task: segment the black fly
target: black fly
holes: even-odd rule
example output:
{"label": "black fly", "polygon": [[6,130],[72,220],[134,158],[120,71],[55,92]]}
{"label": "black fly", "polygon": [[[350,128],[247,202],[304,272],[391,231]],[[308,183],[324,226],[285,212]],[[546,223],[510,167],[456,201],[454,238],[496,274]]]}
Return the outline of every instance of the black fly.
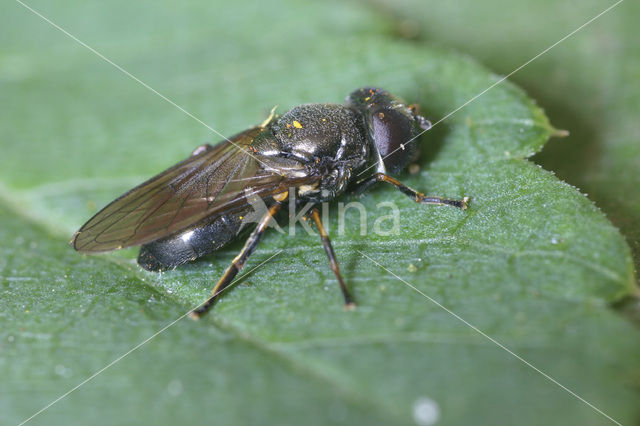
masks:
{"label": "black fly", "polygon": [[[298,106],[278,117],[273,115],[263,123],[238,134],[214,146],[204,145],[196,149],[190,157],[129,191],[108,205],[82,226],[70,243],[79,252],[101,252],[142,244],[137,262],[147,270],[158,271],[175,267],[210,253],[224,246],[236,237],[242,226],[242,217],[252,212],[251,199],[260,198],[267,207],[257,226],[248,238],[245,245],[213,289],[211,297],[191,314],[195,319],[206,313],[224,288],[228,286],[253,252],[271,219],[278,211],[293,190],[299,203],[320,203],[334,199],[349,187],[361,191],[378,182],[387,182],[421,204],[446,204],[465,210],[467,199],[451,200],[438,197],[429,197],[406,186],[386,174],[399,172],[407,166],[416,151],[416,143],[406,143],[417,136],[416,125],[427,131],[431,124],[400,99],[380,88],[359,88],[347,97],[346,104],[310,104]],[[342,279],[329,238],[323,227],[318,210],[313,208],[310,214],[318,229],[332,269],[338,279],[347,308],[355,305]]]}

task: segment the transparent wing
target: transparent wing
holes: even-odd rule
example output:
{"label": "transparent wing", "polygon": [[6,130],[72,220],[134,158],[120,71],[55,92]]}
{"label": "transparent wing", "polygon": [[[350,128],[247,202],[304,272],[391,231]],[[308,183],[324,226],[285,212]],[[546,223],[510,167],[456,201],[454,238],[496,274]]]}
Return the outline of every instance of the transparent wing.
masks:
{"label": "transparent wing", "polygon": [[[312,183],[318,178],[306,176],[293,178],[277,174],[277,162],[269,158],[269,168],[253,154],[249,145],[263,129],[256,126],[231,138],[232,143],[225,141],[181,162],[129,191],[108,205],[82,226],[71,241],[72,246],[79,252],[100,252],[147,243],[182,231],[196,224],[243,207],[249,203],[248,197],[264,198],[287,191],[289,187]],[[285,166],[290,168],[292,161],[286,160]]]}

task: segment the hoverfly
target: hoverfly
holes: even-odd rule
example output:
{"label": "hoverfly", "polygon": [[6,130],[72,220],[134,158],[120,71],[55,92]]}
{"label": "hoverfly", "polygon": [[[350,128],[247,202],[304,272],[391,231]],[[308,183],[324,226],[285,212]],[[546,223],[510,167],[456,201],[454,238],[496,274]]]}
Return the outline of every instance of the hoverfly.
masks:
{"label": "hoverfly", "polygon": [[[278,117],[273,114],[264,122],[215,145],[202,145],[188,158],[129,191],[102,209],[78,230],[70,244],[81,253],[103,252],[141,244],[137,263],[151,272],[170,269],[208,254],[224,246],[236,237],[242,226],[242,217],[251,211],[250,197],[259,197],[267,207],[244,246],[215,286],[209,299],[191,314],[195,319],[206,313],[241,269],[257,246],[270,221],[293,190],[298,203],[320,203],[334,199],[349,188],[363,191],[378,182],[387,182],[419,203],[445,205],[466,209],[468,198],[456,200],[427,196],[408,187],[387,174],[399,172],[407,166],[416,152],[416,143],[408,143],[417,136],[417,127],[427,130],[431,125],[416,109],[383,89],[368,87],[355,90],[347,97],[345,105],[323,103],[298,106]],[[346,308],[356,306],[341,276],[330,240],[324,229],[318,209],[313,207],[310,215],[317,227],[325,250],[343,294]]]}

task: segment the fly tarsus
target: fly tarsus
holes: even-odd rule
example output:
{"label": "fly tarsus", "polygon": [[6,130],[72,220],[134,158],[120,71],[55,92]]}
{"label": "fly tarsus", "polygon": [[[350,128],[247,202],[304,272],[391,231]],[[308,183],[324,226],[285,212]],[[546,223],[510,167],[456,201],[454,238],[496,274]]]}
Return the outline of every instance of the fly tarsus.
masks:
{"label": "fly tarsus", "polygon": [[366,189],[378,182],[385,182],[390,184],[403,193],[411,198],[416,202],[424,204],[447,205],[458,208],[465,211],[468,207],[469,197],[465,197],[461,200],[444,198],[433,196],[426,196],[422,193],[415,190],[405,185],[396,179],[383,173],[377,173],[360,183],[361,187]]}

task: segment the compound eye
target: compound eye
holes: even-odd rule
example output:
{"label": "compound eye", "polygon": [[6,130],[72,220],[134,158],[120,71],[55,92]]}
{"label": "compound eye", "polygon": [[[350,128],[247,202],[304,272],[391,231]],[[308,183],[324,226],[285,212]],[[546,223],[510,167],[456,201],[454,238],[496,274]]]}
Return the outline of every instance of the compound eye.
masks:
{"label": "compound eye", "polygon": [[371,121],[373,126],[373,138],[380,154],[384,160],[385,167],[392,173],[396,173],[402,170],[409,162],[416,148],[416,142],[411,140],[415,135],[414,119],[401,110],[389,108],[373,113],[371,117]]}

